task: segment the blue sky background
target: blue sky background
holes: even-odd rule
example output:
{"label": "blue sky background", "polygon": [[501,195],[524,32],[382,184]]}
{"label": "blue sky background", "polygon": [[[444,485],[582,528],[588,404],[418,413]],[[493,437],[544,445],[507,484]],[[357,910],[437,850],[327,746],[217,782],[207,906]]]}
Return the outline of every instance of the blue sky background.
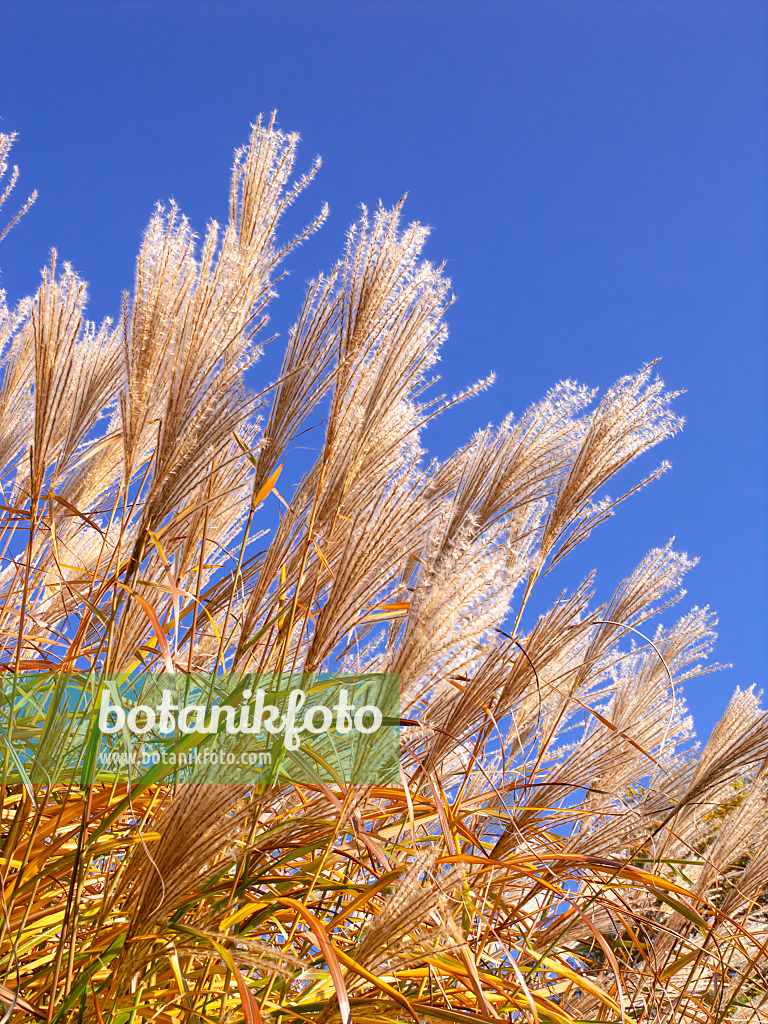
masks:
{"label": "blue sky background", "polygon": [[428,431],[431,450],[443,457],[479,427],[528,406],[563,376],[604,387],[656,356],[669,387],[688,389],[677,405],[688,421],[684,432],[631,473],[638,474],[666,456],[674,470],[622,508],[554,582],[574,586],[592,565],[599,568],[598,593],[605,597],[648,550],[675,535],[677,547],[702,558],[689,579],[687,603],[709,604],[720,612],[719,658],[735,668],[691,683],[687,693],[700,735],[709,731],[736,684],[764,686],[766,658],[766,66],[767,4],[750,0],[399,0],[395,3],[338,0],[89,2],[5,0],[0,11],[0,130],[21,133],[15,152],[25,190],[39,189],[41,199],[0,250],[1,284],[13,300],[33,290],[51,245],[91,283],[91,316],[116,315],[121,290],[131,285],[136,249],[155,200],[174,196],[199,231],[211,216],[224,220],[230,159],[257,114],[277,108],[281,128],[300,131],[305,165],[318,153],[325,160],[319,179],[295,210],[297,226],[328,199],[332,220],[299,252],[273,312],[273,327],[284,333],[295,315],[305,280],[335,260],[361,202],[391,204],[408,190],[407,216],[434,226],[428,256],[447,263],[457,296],[442,364],[444,388],[451,393],[494,369],[499,377],[493,390],[441,418]]}

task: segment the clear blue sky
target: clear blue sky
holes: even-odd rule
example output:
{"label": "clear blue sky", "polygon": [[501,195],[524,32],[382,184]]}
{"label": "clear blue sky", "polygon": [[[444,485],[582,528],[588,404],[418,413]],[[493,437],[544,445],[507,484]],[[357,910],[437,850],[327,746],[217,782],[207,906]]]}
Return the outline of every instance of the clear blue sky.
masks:
{"label": "clear blue sky", "polygon": [[689,579],[688,603],[709,604],[720,612],[719,659],[736,667],[689,685],[688,696],[700,734],[708,731],[736,684],[764,686],[766,658],[766,11],[763,0],[535,0],[263,2],[5,0],[0,11],[0,130],[20,132],[15,158],[22,166],[24,188],[40,190],[38,204],[0,250],[1,283],[12,300],[32,290],[52,244],[91,284],[91,315],[116,314],[121,289],[131,284],[135,251],[154,201],[174,196],[199,230],[211,216],[224,217],[230,159],[257,113],[277,108],[281,127],[302,133],[305,164],[320,153],[324,170],[297,212],[305,220],[327,199],[333,219],[294,261],[272,324],[283,332],[296,312],[303,281],[334,260],[359,203],[393,202],[408,190],[407,213],[435,228],[428,255],[447,262],[458,300],[450,313],[451,335],[442,362],[445,387],[451,392],[495,368],[496,388],[435,423],[428,440],[440,456],[490,420],[522,410],[562,376],[603,387],[657,355],[669,386],[688,389],[677,405],[688,421],[684,433],[651,458],[671,458],[674,470],[605,525],[568,571],[566,584],[595,564],[604,596],[646,551],[674,534],[679,548],[702,558]]}

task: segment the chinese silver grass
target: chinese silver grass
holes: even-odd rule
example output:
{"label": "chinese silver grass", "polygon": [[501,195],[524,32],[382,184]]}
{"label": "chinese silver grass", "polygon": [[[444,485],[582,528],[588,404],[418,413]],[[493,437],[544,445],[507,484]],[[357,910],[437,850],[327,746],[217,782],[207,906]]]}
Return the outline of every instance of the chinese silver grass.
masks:
{"label": "chinese silver grass", "polygon": [[[640,1019],[657,1021],[759,1019],[768,949],[763,895],[768,881],[768,721],[753,690],[739,691],[703,749],[694,748],[682,685],[706,673],[716,622],[705,608],[650,625],[683,598],[682,581],[695,562],[668,544],[653,550],[603,604],[594,604],[595,575],[541,608],[538,583],[662,465],[613,500],[604,492],[617,473],[681,429],[669,395],[648,364],[603,395],[566,380],[521,414],[476,433],[443,463],[425,458],[424,431],[432,416],[489,385],[488,379],[449,400],[430,396],[452,292],[442,269],[422,259],[427,228],[402,224],[402,204],[362,211],[336,267],[310,282],[276,382],[259,381],[257,363],[281,262],[326,216],[286,244],[277,235],[282,216],[316,172],[292,181],[298,137],[280,132],[272,121],[257,124],[233,165],[228,224],[209,226],[200,242],[176,204],[156,208],[140,246],[134,286],[114,324],[87,322],[85,283],[54,255],[35,297],[0,307],[1,661],[7,670],[399,672],[404,720],[401,786],[384,787],[135,787],[114,812],[111,793],[60,796],[10,791],[4,832],[9,918],[26,961],[23,982],[48,1011],[77,991],[77,969],[106,934],[126,941],[94,1001],[84,988],[84,1014],[101,1024],[107,997],[126,1014],[140,988],[155,1012],[183,973],[168,936],[197,980],[182,993],[196,1013],[232,1014],[210,951],[224,949],[251,974],[242,983],[267,1007],[318,1021],[346,1011],[347,989],[389,1020],[405,999],[446,1012],[530,1020]],[[291,491],[280,476],[298,436],[323,415],[316,459]],[[325,989],[297,967],[304,961],[331,966],[336,955],[348,957]],[[53,913],[58,931],[38,938],[33,927]],[[0,135],[1,170],[12,140]],[[25,835],[35,855],[18,853]]]}

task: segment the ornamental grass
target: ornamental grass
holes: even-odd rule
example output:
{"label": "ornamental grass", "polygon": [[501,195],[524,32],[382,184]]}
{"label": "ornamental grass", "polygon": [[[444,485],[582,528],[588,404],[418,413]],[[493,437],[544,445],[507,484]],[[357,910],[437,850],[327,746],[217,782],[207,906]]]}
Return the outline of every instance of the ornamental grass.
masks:
{"label": "ornamental grass", "polygon": [[[572,581],[554,601],[544,599],[556,570],[624,501],[668,467],[638,473],[630,464],[681,429],[681,420],[650,363],[604,392],[563,380],[528,410],[479,431],[441,462],[423,447],[426,424],[492,383],[482,379],[454,397],[439,396],[433,385],[452,292],[444,270],[421,257],[428,229],[402,220],[402,204],[361,211],[337,265],[309,282],[275,382],[259,378],[269,311],[286,259],[323,223],[325,209],[296,237],[282,238],[280,221],[317,172],[294,177],[298,137],[278,130],[274,120],[258,121],[233,163],[228,222],[197,236],[177,205],[157,206],[142,238],[133,286],[113,320],[87,321],[85,282],[53,252],[35,295],[0,307],[0,667],[3,673],[1,1024],[13,1021],[186,1024],[465,1022],[705,1024],[767,1020],[768,720],[753,690],[737,691],[709,740],[697,747],[684,701],[685,686],[708,670],[716,620],[706,608],[672,612],[694,560],[665,544],[650,552],[603,604],[594,601],[594,575]],[[240,673],[396,673],[400,685],[399,778],[362,784],[274,779],[265,784],[185,784],[151,771],[109,786],[84,772],[41,780],[20,762],[13,698],[60,679],[77,685],[139,671],[197,674],[224,681]],[[0,136],[7,200],[18,172],[7,173],[12,136]],[[56,733],[42,704],[37,727]]]}

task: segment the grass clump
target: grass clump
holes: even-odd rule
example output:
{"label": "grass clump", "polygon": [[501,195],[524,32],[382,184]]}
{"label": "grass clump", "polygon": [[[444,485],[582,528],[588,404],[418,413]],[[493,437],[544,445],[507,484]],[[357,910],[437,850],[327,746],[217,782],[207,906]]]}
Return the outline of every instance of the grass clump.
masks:
{"label": "grass clump", "polygon": [[[1,999],[10,1018],[100,1024],[354,1021],[699,1022],[765,1020],[768,721],[752,691],[737,692],[709,741],[694,749],[681,690],[702,668],[714,638],[712,614],[696,607],[669,624],[648,623],[680,599],[690,559],[667,545],[652,551],[603,604],[594,604],[591,575],[542,611],[536,587],[630,494],[665,470],[665,463],[613,500],[605,492],[614,476],[682,425],[650,365],[600,395],[566,380],[523,414],[480,431],[443,463],[427,459],[420,440],[431,417],[489,384],[483,380],[450,401],[429,397],[451,291],[442,270],[421,259],[427,229],[401,223],[401,206],[362,213],[335,268],[310,282],[275,384],[251,391],[280,264],[326,215],[288,244],[278,240],[279,219],[315,173],[291,181],[298,139],[260,120],[234,161],[228,224],[211,224],[200,241],[175,205],[155,209],[138,255],[135,285],[114,322],[87,323],[85,284],[53,255],[36,295],[0,309],[0,544],[0,660],[5,680],[3,715]],[[16,699],[44,685],[73,685],[95,702],[99,679],[155,670],[226,680],[239,673],[398,673],[401,684],[401,778],[384,786],[275,781],[268,785],[179,784],[159,773],[98,785],[86,770],[47,782],[18,771]],[[299,435],[322,416],[316,458],[289,494],[280,477]],[[34,727],[57,735],[42,703]],[[0,135],[3,171],[12,138]]]}

